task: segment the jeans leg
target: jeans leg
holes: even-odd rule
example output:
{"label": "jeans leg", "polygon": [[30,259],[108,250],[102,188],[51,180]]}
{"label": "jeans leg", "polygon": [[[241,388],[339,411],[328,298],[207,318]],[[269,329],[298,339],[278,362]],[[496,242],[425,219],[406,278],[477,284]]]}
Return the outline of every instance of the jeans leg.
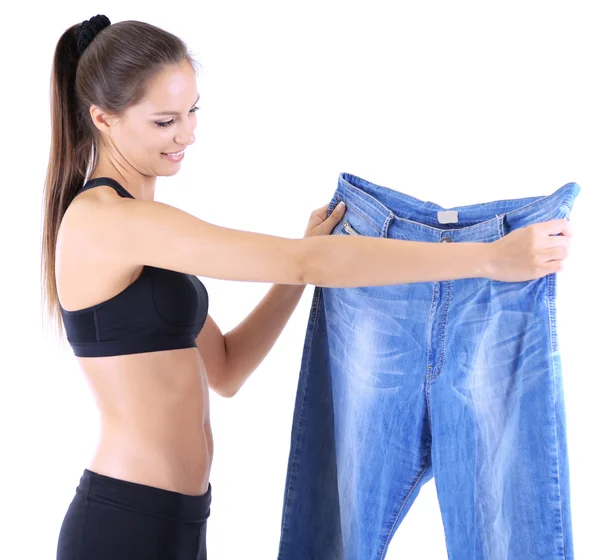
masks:
{"label": "jeans leg", "polygon": [[295,410],[285,494],[279,560],[379,560],[384,558],[392,536],[422,487],[432,476],[429,452],[431,439],[426,410],[425,385],[427,332],[432,296],[431,285],[421,285],[351,289],[316,288],[305,343]]}
{"label": "jeans leg", "polygon": [[449,305],[443,336],[445,351],[436,372],[430,377],[431,418],[433,438],[432,460],[450,560],[564,560],[573,558],[569,501],[568,465],[565,432],[565,418],[559,355],[554,343],[552,312],[555,274],[534,281],[521,283],[501,283],[478,278],[445,283]]}

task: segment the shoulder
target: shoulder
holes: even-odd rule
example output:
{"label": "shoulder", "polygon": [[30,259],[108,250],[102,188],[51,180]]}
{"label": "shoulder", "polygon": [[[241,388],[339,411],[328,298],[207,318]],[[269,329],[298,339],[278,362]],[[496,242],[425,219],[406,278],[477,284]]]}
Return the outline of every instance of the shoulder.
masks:
{"label": "shoulder", "polygon": [[109,186],[98,186],[77,195],[69,205],[66,210],[60,225],[66,229],[92,227],[96,225],[111,214],[115,214],[111,210],[123,204],[134,202],[134,199],[132,199],[120,196],[114,189]]}
{"label": "shoulder", "polygon": [[118,228],[122,213],[115,210],[118,208],[135,201],[121,196],[112,188],[108,186],[99,186],[77,195],[67,208],[58,228],[57,237],[57,253],[62,248],[74,249],[78,252],[94,250],[106,237],[107,230]]}

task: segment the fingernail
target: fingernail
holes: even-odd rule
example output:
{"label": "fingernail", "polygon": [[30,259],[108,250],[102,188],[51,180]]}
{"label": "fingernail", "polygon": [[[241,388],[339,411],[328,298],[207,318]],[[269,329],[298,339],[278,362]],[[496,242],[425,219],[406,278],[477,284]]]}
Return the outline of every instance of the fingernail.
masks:
{"label": "fingernail", "polygon": [[341,201],[337,204],[336,209],[342,209],[345,205],[346,204],[342,201]]}

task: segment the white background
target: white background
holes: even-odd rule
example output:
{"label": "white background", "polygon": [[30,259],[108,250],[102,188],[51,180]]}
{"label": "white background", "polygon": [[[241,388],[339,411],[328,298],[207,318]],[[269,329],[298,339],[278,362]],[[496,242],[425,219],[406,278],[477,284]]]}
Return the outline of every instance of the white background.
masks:
{"label": "white background", "polygon": [[[600,82],[599,73],[600,33],[594,2],[393,2],[271,1],[87,2],[82,0],[38,5],[16,3],[1,32],[2,112],[1,288],[2,292],[0,426],[2,432],[0,554],[1,559],[53,559],[59,528],[80,476],[95,448],[99,425],[95,404],[69,347],[63,347],[41,330],[39,265],[42,191],[49,149],[49,84],[52,55],[58,38],[68,26],[102,12],[114,22],[133,18],[157,25],[182,37],[204,68],[197,81],[201,97],[196,138],[176,176],[158,179],[156,198],[219,225],[291,237],[302,237],[311,211],[331,200],[341,170],[446,207],[496,200],[550,194],[569,180],[583,187],[571,215],[575,236],[567,266],[558,279],[558,322],[566,395],[575,547],[577,560],[600,558],[597,505],[600,501],[597,449],[599,421],[598,310],[598,255]],[[298,307],[272,352],[233,400],[210,394],[216,451],[211,479],[215,496],[207,535],[210,559],[274,559],[276,555],[294,399],[313,286],[308,286]],[[390,545],[388,558],[446,559],[443,531],[433,480],[425,486]],[[225,332],[239,323],[259,301],[270,285],[207,280],[211,314]]]}

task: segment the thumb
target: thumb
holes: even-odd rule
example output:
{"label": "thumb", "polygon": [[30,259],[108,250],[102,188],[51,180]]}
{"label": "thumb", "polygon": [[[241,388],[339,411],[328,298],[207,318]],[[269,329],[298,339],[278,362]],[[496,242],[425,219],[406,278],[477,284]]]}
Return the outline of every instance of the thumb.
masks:
{"label": "thumb", "polygon": [[333,219],[339,220],[344,213],[346,208],[345,202],[341,201],[340,201],[333,210],[329,217],[330,219],[335,220]]}

